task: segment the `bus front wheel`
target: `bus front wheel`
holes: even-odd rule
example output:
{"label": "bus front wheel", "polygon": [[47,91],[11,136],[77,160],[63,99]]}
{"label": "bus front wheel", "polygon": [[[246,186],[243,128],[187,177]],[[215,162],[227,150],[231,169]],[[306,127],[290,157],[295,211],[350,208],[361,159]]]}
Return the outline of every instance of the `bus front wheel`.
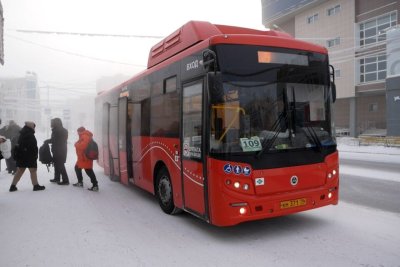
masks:
{"label": "bus front wheel", "polygon": [[173,196],[173,192],[171,180],[168,170],[164,167],[162,167],[159,171],[157,175],[156,191],[156,195],[160,206],[163,211],[168,214],[173,214],[178,213],[180,209],[176,208],[174,204]]}

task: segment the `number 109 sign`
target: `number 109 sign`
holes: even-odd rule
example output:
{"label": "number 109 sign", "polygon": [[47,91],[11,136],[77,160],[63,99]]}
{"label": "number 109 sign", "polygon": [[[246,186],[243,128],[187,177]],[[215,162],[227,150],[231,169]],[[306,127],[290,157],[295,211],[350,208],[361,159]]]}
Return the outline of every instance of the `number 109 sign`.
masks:
{"label": "number 109 sign", "polygon": [[241,147],[244,152],[253,151],[260,151],[262,148],[260,139],[258,136],[254,136],[250,138],[240,138]]}

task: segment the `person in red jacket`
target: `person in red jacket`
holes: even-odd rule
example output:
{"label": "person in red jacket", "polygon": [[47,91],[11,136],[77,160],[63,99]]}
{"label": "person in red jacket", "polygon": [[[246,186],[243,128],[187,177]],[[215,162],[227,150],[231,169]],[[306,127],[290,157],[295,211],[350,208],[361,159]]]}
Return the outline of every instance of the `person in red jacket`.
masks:
{"label": "person in red jacket", "polygon": [[99,190],[98,186],[98,182],[95,175],[93,171],[93,160],[87,158],[85,154],[85,150],[93,136],[91,132],[87,130],[83,127],[79,127],[77,130],[79,136],[79,140],[75,143],[75,147],[77,156],[77,161],[75,167],[75,171],[77,176],[78,182],[72,185],[78,187],[83,187],[83,182],[82,169],[84,169],[86,173],[90,178],[92,183],[92,187],[87,189],[93,191],[97,191]]}

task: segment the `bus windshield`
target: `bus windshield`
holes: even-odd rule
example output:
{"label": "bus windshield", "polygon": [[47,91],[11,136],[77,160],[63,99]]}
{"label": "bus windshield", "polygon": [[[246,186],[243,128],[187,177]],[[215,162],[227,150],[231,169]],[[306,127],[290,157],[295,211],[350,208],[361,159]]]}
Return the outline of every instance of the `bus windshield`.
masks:
{"label": "bus windshield", "polygon": [[277,151],[296,149],[314,149],[321,150],[329,146],[336,145],[331,126],[331,108],[328,78],[328,65],[326,56],[319,54],[307,52],[280,51],[276,49],[267,50],[266,48],[232,45],[226,45],[216,48],[219,67],[219,72],[210,75],[209,83],[210,101],[210,153],[234,153],[239,152],[260,154]]}

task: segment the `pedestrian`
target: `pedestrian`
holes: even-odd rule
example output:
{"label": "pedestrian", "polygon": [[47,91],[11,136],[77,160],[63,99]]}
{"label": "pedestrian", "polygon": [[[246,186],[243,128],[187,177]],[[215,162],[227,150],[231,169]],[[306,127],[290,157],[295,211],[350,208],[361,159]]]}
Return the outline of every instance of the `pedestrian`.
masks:
{"label": "pedestrian", "polygon": [[87,130],[83,127],[79,127],[77,130],[79,138],[79,140],[75,143],[75,147],[77,156],[77,161],[75,165],[75,171],[77,176],[78,182],[72,185],[78,187],[83,187],[83,182],[82,169],[84,169],[86,173],[91,179],[92,187],[88,189],[92,191],[97,191],[99,190],[98,186],[98,182],[96,178],[95,174],[93,170],[93,160],[86,157],[85,151],[87,147],[93,136],[91,132]]}
{"label": "pedestrian", "polygon": [[[5,137],[11,141],[11,148],[13,149],[18,141],[19,133],[21,129],[21,127],[20,126],[16,124],[14,120],[10,120],[8,125],[4,127],[2,133]],[[17,168],[15,159],[13,157],[9,157],[11,158],[5,160],[6,162],[7,169],[8,173],[12,174],[13,176],[15,173]]]}
{"label": "pedestrian", "polygon": [[53,118],[51,121],[51,127],[52,129],[51,138],[44,142],[51,144],[51,151],[53,155],[54,167],[54,178],[49,181],[55,183],[59,185],[69,185],[69,180],[68,175],[66,171],[65,164],[67,156],[67,147],[68,131],[63,127],[62,122],[60,118]]}
{"label": "pedestrian", "polygon": [[16,186],[26,169],[27,167],[30,172],[31,181],[33,186],[33,191],[45,190],[45,186],[39,185],[37,177],[37,168],[38,150],[37,141],[34,134],[35,132],[35,123],[30,121],[25,122],[25,126],[21,129],[19,138],[18,138],[16,163],[17,167],[17,170],[15,174],[11,185],[9,191],[11,192],[18,191]]}

